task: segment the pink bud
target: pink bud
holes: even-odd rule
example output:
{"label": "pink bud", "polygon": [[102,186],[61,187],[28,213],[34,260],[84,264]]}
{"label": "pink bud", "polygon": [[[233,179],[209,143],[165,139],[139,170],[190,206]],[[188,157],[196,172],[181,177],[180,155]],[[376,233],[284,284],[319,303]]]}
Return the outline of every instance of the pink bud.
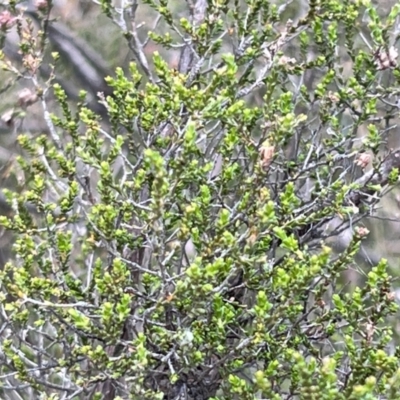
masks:
{"label": "pink bud", "polygon": [[9,29],[15,25],[17,18],[13,16],[12,15],[9,11],[5,10],[0,13],[0,29],[4,31],[8,29]]}
{"label": "pink bud", "polygon": [[35,5],[38,10],[45,10],[48,6],[48,0],[35,0]]}

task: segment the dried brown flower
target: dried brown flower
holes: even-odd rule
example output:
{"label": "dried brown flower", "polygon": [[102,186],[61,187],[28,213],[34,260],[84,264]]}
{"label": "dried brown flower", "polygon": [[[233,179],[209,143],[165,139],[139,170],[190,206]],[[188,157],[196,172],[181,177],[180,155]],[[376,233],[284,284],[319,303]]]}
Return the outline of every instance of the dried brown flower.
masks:
{"label": "dried brown flower", "polygon": [[372,339],[375,331],[375,327],[372,323],[368,322],[366,326],[366,338],[368,342],[371,342]]}
{"label": "dried brown flower", "polygon": [[394,47],[392,46],[388,49],[386,49],[382,47],[378,48],[374,53],[375,63],[377,67],[378,70],[384,70],[390,68],[395,68],[397,65],[398,50]]}
{"label": "dried brown flower", "polygon": [[23,90],[19,92],[18,97],[18,105],[22,107],[26,107],[33,104],[34,103],[38,100],[38,98],[37,94],[33,92],[29,89],[28,88],[24,88]]}
{"label": "dried brown flower", "polygon": [[1,120],[8,126],[12,126],[14,119],[14,109],[11,109],[5,112],[5,113],[1,115]]}
{"label": "dried brown flower", "polygon": [[14,26],[17,20],[17,18],[12,15],[8,10],[7,10],[0,12],[0,29],[4,31]]}
{"label": "dried brown flower", "polygon": [[395,292],[390,292],[386,294],[387,299],[390,301],[394,301],[396,297],[396,296]]}
{"label": "dried brown flower", "polygon": [[29,54],[24,57],[23,62],[24,66],[33,73],[37,73],[36,72],[39,67],[40,62],[39,58],[35,57],[31,54]]}
{"label": "dried brown flower", "polygon": [[334,92],[330,91],[329,91],[327,95],[328,99],[333,103],[338,103],[340,100],[340,98],[338,94]]}
{"label": "dried brown flower", "polygon": [[369,230],[367,228],[363,227],[357,227],[356,230],[356,234],[361,238],[362,238],[366,236],[369,234]]}
{"label": "dried brown flower", "polygon": [[359,166],[363,169],[367,167],[371,160],[371,155],[366,153],[360,153],[354,162],[357,166]]}
{"label": "dried brown flower", "polygon": [[263,169],[265,169],[269,167],[272,161],[275,154],[275,146],[272,145],[271,146],[267,140],[266,142],[264,142],[260,149],[260,152],[259,152],[261,160],[261,165]]}
{"label": "dried brown flower", "polygon": [[288,57],[284,55],[285,56],[280,57],[278,61],[278,65],[286,66],[287,65],[292,65],[296,63],[296,59]]}

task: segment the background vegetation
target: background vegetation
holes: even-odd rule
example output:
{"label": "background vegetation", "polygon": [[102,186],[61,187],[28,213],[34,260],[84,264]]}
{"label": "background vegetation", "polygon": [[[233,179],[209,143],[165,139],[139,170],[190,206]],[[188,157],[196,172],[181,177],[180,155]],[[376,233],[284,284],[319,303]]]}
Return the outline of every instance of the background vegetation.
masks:
{"label": "background vegetation", "polygon": [[398,124],[400,69],[398,65],[399,3],[343,0],[270,2],[261,0],[125,1],[38,1],[9,1],[0,11],[2,83],[2,102],[0,159],[2,164],[0,310],[0,397],[6,399],[399,399],[400,366],[397,285],[399,215],[397,187],[400,163]]}

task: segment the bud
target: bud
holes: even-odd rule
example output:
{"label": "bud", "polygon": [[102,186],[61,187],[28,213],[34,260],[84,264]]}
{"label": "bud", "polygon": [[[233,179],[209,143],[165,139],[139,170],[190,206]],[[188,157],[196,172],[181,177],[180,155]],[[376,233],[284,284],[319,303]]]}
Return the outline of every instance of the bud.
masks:
{"label": "bud", "polygon": [[34,2],[35,7],[39,10],[46,10],[48,6],[48,0],[35,0],[35,4]]}

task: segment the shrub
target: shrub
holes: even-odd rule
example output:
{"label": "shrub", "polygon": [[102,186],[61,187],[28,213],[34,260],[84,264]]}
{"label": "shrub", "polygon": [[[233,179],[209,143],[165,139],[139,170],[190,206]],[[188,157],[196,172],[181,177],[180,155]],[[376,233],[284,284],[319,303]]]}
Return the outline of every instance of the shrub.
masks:
{"label": "shrub", "polygon": [[[17,138],[24,152],[18,159],[19,189],[4,191],[13,214],[1,217],[0,224],[14,235],[14,253],[1,272],[1,397],[5,399],[332,399],[399,399],[400,361],[389,318],[397,309],[387,261],[382,260],[365,272],[364,280],[348,290],[344,274],[357,267],[355,258],[368,231],[362,221],[375,212],[380,200],[398,181],[400,151],[387,148],[388,136],[395,127],[400,76],[395,45],[400,9],[397,3],[386,16],[380,16],[370,1],[312,1],[291,20],[287,16],[291,11],[267,1],[194,0],[185,19],[168,2],[147,0],[138,6],[158,12],[162,25],[146,36],[160,50],[148,55],[136,17],[137,3],[115,10],[110,1],[100,0],[102,11],[120,26],[136,60],[105,79],[110,94],[100,94],[95,111],[83,90],[72,102],[61,83],[57,83],[58,54],[52,53],[50,81],[42,80],[39,67],[50,54],[41,38],[50,35],[49,4],[41,1],[35,17],[43,36],[34,37],[34,26],[12,5],[0,18],[3,35],[15,24],[20,37],[21,66],[3,60],[3,67],[33,85],[18,98],[21,110],[39,102],[49,131],[34,138],[24,133]],[[170,66],[178,48],[179,64]]]}

